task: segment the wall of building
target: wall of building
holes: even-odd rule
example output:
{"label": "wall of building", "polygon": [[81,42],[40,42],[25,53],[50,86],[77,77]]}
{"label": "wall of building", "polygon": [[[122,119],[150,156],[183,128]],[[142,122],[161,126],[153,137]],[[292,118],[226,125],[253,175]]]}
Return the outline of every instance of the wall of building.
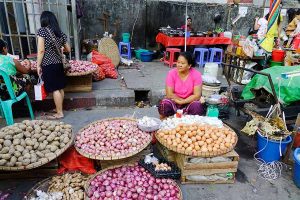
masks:
{"label": "wall of building", "polygon": [[[156,45],[155,41],[155,37],[158,32],[159,27],[170,26],[174,28],[179,27],[185,23],[185,0],[84,0],[84,16],[82,19],[82,25],[84,29],[85,38],[93,38],[104,33],[103,23],[100,19],[104,11],[110,13],[109,24],[109,32],[114,34],[115,28],[114,24],[118,21],[120,21],[120,25],[117,30],[115,40],[119,41],[123,32],[133,33],[132,46],[136,47],[143,47],[148,46],[153,47]],[[235,30],[236,33],[247,34],[249,28],[253,26],[254,22],[255,16],[261,16],[263,11],[259,2],[264,2],[262,1],[251,0],[252,3],[241,4],[240,6],[248,6],[248,12],[245,18],[241,18],[232,28],[231,22],[238,14],[238,7],[231,4],[226,0],[217,1],[211,0],[207,4],[208,0],[188,0],[188,15],[192,17],[194,29],[198,31],[204,31],[213,30],[217,27],[220,27],[226,30]],[[213,20],[215,13],[220,13],[222,17],[220,24],[215,24]],[[295,7],[299,6],[298,1],[288,0]],[[244,2],[249,2],[249,0],[245,0]]]}

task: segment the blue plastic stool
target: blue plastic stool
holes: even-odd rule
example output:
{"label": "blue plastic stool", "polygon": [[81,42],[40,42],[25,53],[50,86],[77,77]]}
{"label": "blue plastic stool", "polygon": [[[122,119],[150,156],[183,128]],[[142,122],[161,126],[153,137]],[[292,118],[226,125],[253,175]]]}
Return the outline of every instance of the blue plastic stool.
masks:
{"label": "blue plastic stool", "polygon": [[121,57],[128,57],[126,58],[131,59],[131,46],[129,41],[129,43],[123,42],[119,42],[119,52]]}
{"label": "blue plastic stool", "polygon": [[219,48],[211,48],[209,49],[210,55],[209,62],[212,62],[220,64],[222,63],[223,54],[223,50]]}
{"label": "blue plastic stool", "polygon": [[[200,65],[199,66],[199,67],[203,67],[205,63],[209,61],[209,50],[206,48],[195,48],[193,53],[196,59],[196,64]],[[199,51],[199,55],[197,55],[198,53]]]}

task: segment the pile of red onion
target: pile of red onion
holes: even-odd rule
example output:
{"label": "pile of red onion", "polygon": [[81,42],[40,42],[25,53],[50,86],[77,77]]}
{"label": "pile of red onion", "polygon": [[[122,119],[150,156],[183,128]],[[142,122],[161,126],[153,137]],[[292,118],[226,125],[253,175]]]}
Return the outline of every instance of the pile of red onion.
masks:
{"label": "pile of red onion", "polygon": [[68,71],[67,73],[81,73],[85,72],[94,71],[98,69],[98,65],[88,61],[72,60],[69,61],[69,62],[71,66],[71,67]]}
{"label": "pile of red onion", "polygon": [[101,155],[102,157],[125,156],[133,152],[140,150],[146,146],[144,145],[151,140],[152,135],[140,130],[139,131],[136,121],[122,120],[104,120],[91,125],[87,128],[80,132],[76,137],[75,144],[77,148],[86,153],[90,155]]}
{"label": "pile of red onion", "polygon": [[117,168],[108,170],[102,173],[91,180],[88,191],[88,197],[92,200],[97,200],[102,199],[107,200],[116,199],[131,200],[129,199],[138,200],[143,200],[147,199],[152,200],[179,200],[182,198],[179,189],[174,181],[170,179],[156,179],[148,172],[143,168],[137,165],[132,166],[124,166]]}

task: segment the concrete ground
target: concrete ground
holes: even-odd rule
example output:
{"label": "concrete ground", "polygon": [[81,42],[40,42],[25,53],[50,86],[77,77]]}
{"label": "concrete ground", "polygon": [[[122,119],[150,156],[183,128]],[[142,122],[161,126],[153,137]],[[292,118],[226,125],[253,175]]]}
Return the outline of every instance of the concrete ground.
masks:
{"label": "concrete ground", "polygon": [[[257,162],[252,158],[255,151],[255,140],[237,132],[239,136],[239,140],[235,150],[240,154],[240,159],[235,184],[206,184],[184,185],[180,185],[185,200],[197,200],[201,199],[208,200],[260,200],[273,200],[278,199],[283,200],[287,199],[296,200],[300,200],[300,189],[295,186],[292,180],[292,166],[288,166],[287,168],[282,170],[282,175],[279,179],[270,181],[265,180],[259,177],[257,171],[258,167]],[[84,126],[96,120],[112,117],[134,116],[138,118],[145,115],[149,116],[158,117],[157,109],[155,107],[147,108],[131,108],[94,107],[89,109],[79,109],[65,112],[65,117],[62,121],[73,125],[74,134],[75,133]],[[36,183],[42,179],[12,180],[0,180],[0,191],[5,191],[9,190],[11,193],[9,199],[14,200],[22,199],[23,195]],[[237,130],[240,130],[245,123],[246,117],[241,117],[237,118],[232,114],[230,119],[225,122]],[[4,121],[0,120],[2,126],[4,126]],[[23,120],[19,118],[17,121]]]}

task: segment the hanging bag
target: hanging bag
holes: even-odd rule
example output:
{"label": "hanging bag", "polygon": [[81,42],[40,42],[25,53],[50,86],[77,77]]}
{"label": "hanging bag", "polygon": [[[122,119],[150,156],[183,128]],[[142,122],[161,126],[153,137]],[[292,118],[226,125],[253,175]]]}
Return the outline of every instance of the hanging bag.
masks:
{"label": "hanging bag", "polygon": [[71,67],[71,66],[68,59],[66,57],[61,51],[57,44],[54,36],[50,30],[48,29],[50,28],[46,28],[46,29],[50,35],[53,42],[56,48],[56,50],[58,54],[61,57],[63,66],[64,67],[64,71],[67,72]]}
{"label": "hanging bag", "polygon": [[41,77],[40,78],[39,76],[37,85],[34,85],[34,88],[35,100],[40,101],[45,100],[47,96],[47,93],[44,86],[44,83]]}

